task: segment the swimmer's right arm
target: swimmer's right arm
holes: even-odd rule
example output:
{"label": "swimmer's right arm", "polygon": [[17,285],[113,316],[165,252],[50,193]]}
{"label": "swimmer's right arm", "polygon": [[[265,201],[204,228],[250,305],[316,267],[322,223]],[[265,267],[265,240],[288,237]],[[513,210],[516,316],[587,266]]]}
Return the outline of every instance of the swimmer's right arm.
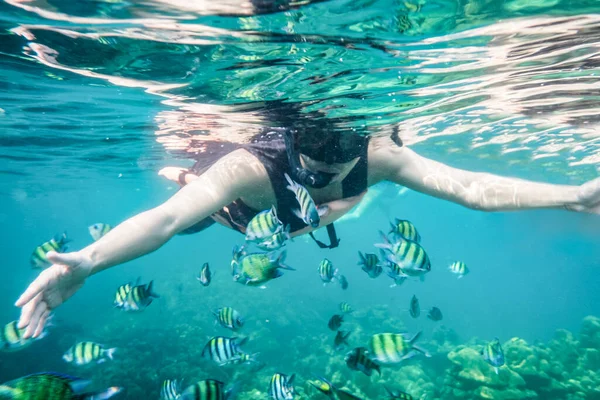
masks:
{"label": "swimmer's right arm", "polygon": [[159,248],[178,232],[209,216],[222,207],[239,197],[243,196],[246,190],[255,189],[260,185],[265,174],[262,165],[256,163],[256,159],[244,152],[234,152],[219,161],[192,183],[183,188],[162,205],[137,215],[120,224],[95,243],[77,252],[61,254],[57,253],[49,253],[48,258],[54,264],[42,272],[29,286],[15,304],[22,309],[19,327],[27,327],[24,337],[39,336],[51,311],[72,296],[84,284],[86,277],[118,264],[123,263],[149,253]]}

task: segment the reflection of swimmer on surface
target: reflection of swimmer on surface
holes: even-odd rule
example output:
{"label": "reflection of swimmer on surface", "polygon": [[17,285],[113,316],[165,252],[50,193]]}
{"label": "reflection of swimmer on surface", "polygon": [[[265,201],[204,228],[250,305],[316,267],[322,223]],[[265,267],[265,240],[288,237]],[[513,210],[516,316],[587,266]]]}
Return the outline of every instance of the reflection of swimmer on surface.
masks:
{"label": "reflection of swimmer on surface", "polygon": [[294,195],[287,187],[285,173],[306,187],[317,205],[326,210],[321,219],[319,227],[328,226],[346,214],[362,201],[368,188],[382,182],[389,182],[473,209],[485,211],[500,211],[554,208],[600,214],[600,177],[578,186],[548,184],[458,169],[421,156],[402,144],[396,130],[391,135],[367,136],[340,133],[324,118],[303,118],[286,110],[276,123],[287,128],[264,128],[247,143],[233,145],[221,151],[205,151],[190,170],[168,167],[160,171],[161,175],[181,183],[182,188],[163,204],[135,216],[118,225],[97,241],[79,251],[59,254],[51,252],[46,256],[54,264],[39,275],[16,303],[23,308],[19,327],[27,327],[25,337],[40,335],[50,312],[72,296],[91,275],[157,250],[175,235],[195,232],[206,228],[216,221],[242,232],[250,219],[259,212],[276,206],[279,219],[291,228],[291,236],[298,236],[316,229],[306,225],[291,212],[297,205]]}

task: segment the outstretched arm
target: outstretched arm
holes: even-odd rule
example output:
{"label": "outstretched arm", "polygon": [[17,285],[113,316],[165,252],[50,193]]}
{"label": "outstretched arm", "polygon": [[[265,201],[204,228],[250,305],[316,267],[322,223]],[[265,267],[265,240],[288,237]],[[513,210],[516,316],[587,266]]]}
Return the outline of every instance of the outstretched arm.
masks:
{"label": "outstretched arm", "polygon": [[600,180],[596,179],[579,186],[549,184],[508,177],[504,177],[487,173],[461,170],[421,156],[408,148],[391,145],[376,147],[373,151],[375,167],[380,171],[379,177],[396,183],[417,191],[454,202],[473,209],[488,211],[507,211],[540,208],[558,208],[595,213],[600,213]]}
{"label": "outstretched arm", "polygon": [[233,152],[216,163],[200,177],[179,191],[162,205],[137,215],[120,224],[96,242],[79,251],[65,254],[49,253],[48,258],[54,264],[42,272],[19,299],[15,305],[23,308],[18,327],[27,327],[24,337],[39,336],[50,312],[69,298],[83,285],[87,277],[110,267],[133,259],[149,253],[159,248],[178,232],[213,213],[236,198],[242,196],[248,188],[261,184],[262,167],[255,158],[245,152]]}

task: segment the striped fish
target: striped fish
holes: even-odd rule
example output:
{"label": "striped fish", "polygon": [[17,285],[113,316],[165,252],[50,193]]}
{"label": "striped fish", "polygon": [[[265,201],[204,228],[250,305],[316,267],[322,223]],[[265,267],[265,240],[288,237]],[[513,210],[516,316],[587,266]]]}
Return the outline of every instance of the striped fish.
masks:
{"label": "striped fish", "polygon": [[339,305],[340,310],[344,313],[349,313],[353,312],[353,310],[351,306],[346,302],[344,301],[345,302],[341,302]]}
{"label": "striped fish", "polygon": [[469,273],[469,270],[465,263],[460,261],[456,261],[449,266],[449,270],[453,273],[459,276],[458,277],[457,279],[461,279],[461,278]]}
{"label": "striped fish", "polygon": [[420,306],[418,298],[414,295],[413,295],[411,299],[409,308],[409,312],[412,318],[418,318],[420,315]]}
{"label": "striped fish", "polygon": [[393,244],[390,243],[384,233],[380,232],[386,243],[375,244],[375,246],[382,249],[382,255],[390,262],[396,263],[403,274],[414,277],[420,277],[422,281],[426,273],[430,272],[431,268],[431,262],[424,248],[419,243],[402,238]]}
{"label": "striped fish", "polygon": [[389,235],[399,235],[408,240],[414,241],[420,244],[421,237],[416,228],[411,222],[407,220],[403,220],[396,218],[394,223],[390,222],[391,228]]}
{"label": "striped fish", "polygon": [[284,273],[279,269],[295,270],[285,264],[286,252],[285,250],[277,257],[272,253],[254,253],[243,256],[235,264],[233,268],[233,280],[239,283],[250,286],[259,286],[273,279],[280,277]]}
{"label": "striped fish", "polygon": [[245,246],[238,247],[237,245],[233,247],[232,254],[231,269],[232,275],[235,275],[235,271],[237,267],[238,268],[240,260],[245,256],[248,254],[245,250]]}
{"label": "striped fish", "polygon": [[212,277],[212,274],[208,262],[205,262],[201,270],[199,275],[196,279],[205,287],[209,285],[211,281]]}
{"label": "striped fish", "polygon": [[229,338],[229,337],[216,336],[210,339],[208,343],[204,347],[201,354],[203,358],[210,359],[212,360],[221,366],[237,361],[242,353],[241,347],[247,340],[247,338],[240,339],[236,337]]}
{"label": "striped fish", "polygon": [[113,303],[116,308],[123,308],[127,299],[129,293],[133,287],[139,285],[140,279],[139,277],[133,285],[131,282],[125,284],[118,287],[115,294],[115,298]]}
{"label": "striped fish", "polygon": [[413,400],[413,397],[407,393],[399,390],[393,390],[389,388],[386,386],[384,386],[390,397],[388,398],[391,400],[395,399],[406,400]]}
{"label": "striped fish", "polygon": [[288,223],[284,229],[277,233],[263,240],[258,242],[257,245],[260,249],[267,251],[272,251],[277,250],[284,246],[287,240],[292,240],[290,235],[290,231],[291,227]]}
{"label": "striped fish", "polygon": [[332,263],[329,259],[325,258],[320,262],[318,269],[319,275],[321,279],[324,283],[324,285],[332,281],[338,273],[338,269],[334,268]]}
{"label": "striped fish", "polygon": [[30,258],[30,263],[33,268],[40,268],[40,269],[49,267],[52,263],[48,260],[47,255],[48,252],[53,251],[60,253],[64,252],[67,248],[66,243],[70,242],[65,231],[62,235],[57,235],[53,238],[46,242],[35,248]]}
{"label": "striped fish", "polygon": [[0,331],[0,351],[5,352],[13,352],[21,350],[28,347],[35,341],[44,338],[47,334],[46,330],[43,331],[41,335],[36,338],[32,338],[24,339],[23,336],[25,332],[25,328],[18,329],[18,321],[15,320],[2,327]]}
{"label": "striped fish", "polygon": [[163,381],[161,391],[160,400],[176,400],[180,398],[180,388],[181,382],[177,380],[170,380],[168,379]]}
{"label": "striped fish", "polygon": [[345,390],[336,388],[332,383],[325,379],[319,376],[318,380],[308,380],[309,385],[310,384],[331,399],[344,400],[361,400],[361,398],[350,393]]}
{"label": "striped fish", "polygon": [[260,212],[251,219],[246,228],[246,241],[259,241],[270,238],[277,233],[283,230],[283,224],[279,219],[274,205],[270,210],[265,210]]}
{"label": "striped fish", "polygon": [[274,400],[293,400],[294,396],[294,388],[292,384],[295,377],[295,373],[290,376],[278,373],[275,373],[271,378],[269,388],[269,397]]}
{"label": "striped fish", "polygon": [[360,259],[357,265],[362,265],[362,270],[367,273],[370,278],[376,278],[382,273],[383,269],[379,263],[379,259],[376,254],[370,253],[362,254],[364,253],[358,252]]}
{"label": "striped fish", "polygon": [[225,383],[212,379],[206,379],[198,382],[186,388],[179,398],[181,400],[227,400],[232,398],[234,394],[234,390],[232,389],[225,391]]}
{"label": "striped fish", "polygon": [[75,399],[90,400],[106,400],[121,392],[122,388],[116,387],[111,387],[103,391],[83,393],[83,389],[91,382],[79,378],[53,372],[44,372],[26,376],[4,383],[0,387],[0,398],[4,399],[23,400],[71,400]]}
{"label": "striped fish", "polygon": [[230,329],[234,331],[238,330],[243,326],[244,322],[239,312],[230,307],[223,307],[213,311],[218,323],[223,327]]}
{"label": "striped fish", "polygon": [[117,349],[113,348],[107,349],[103,346],[97,343],[84,341],[75,344],[64,353],[63,358],[64,361],[80,366],[94,363],[101,364],[109,359],[112,360],[114,354]]}
{"label": "striped fish", "polygon": [[294,193],[301,209],[293,209],[292,212],[307,225],[317,229],[320,223],[320,218],[327,210],[326,206],[318,209],[315,204],[307,189],[301,185],[293,181],[287,173],[285,173],[285,177],[289,184],[287,188]]}
{"label": "striped fish", "polygon": [[395,281],[390,287],[394,287],[402,285],[408,277],[398,265],[394,262],[386,261],[384,264],[387,269],[388,267],[387,275]]}
{"label": "striped fish", "polygon": [[103,223],[95,223],[97,224],[90,225],[88,228],[90,234],[94,240],[95,241],[99,240],[99,239],[105,235],[112,229],[111,225]]}
{"label": "striped fish", "polygon": [[128,293],[122,308],[127,311],[142,311],[151,304],[154,298],[160,298],[160,296],[153,291],[153,281],[150,281],[148,285],[138,285],[133,287]]}
{"label": "striped fish", "polygon": [[351,333],[350,331],[346,332],[342,331],[343,330],[338,330],[334,339],[334,348],[337,352],[350,344],[347,341],[347,340]]}
{"label": "striped fish", "polygon": [[432,357],[429,353],[414,344],[419,337],[421,333],[420,331],[411,338],[409,338],[404,334],[385,333],[373,335],[370,340],[369,345],[369,352],[373,360],[383,364],[395,364],[406,360],[414,356],[418,353],[422,353],[427,357]]}
{"label": "striped fish", "polygon": [[497,375],[499,372],[499,368],[505,364],[505,359],[502,347],[498,338],[496,338],[490,342],[481,350],[481,354],[486,362],[490,364],[494,369]]}
{"label": "striped fish", "polygon": [[337,314],[336,314],[332,316],[328,322],[328,328],[333,331],[337,331],[341,326],[343,322],[343,315]]}
{"label": "striped fish", "polygon": [[380,376],[381,374],[381,369],[379,365],[370,358],[368,350],[364,347],[358,347],[348,352],[345,358],[346,365],[352,370],[359,371],[363,373],[368,376],[372,375],[373,370],[377,371]]}

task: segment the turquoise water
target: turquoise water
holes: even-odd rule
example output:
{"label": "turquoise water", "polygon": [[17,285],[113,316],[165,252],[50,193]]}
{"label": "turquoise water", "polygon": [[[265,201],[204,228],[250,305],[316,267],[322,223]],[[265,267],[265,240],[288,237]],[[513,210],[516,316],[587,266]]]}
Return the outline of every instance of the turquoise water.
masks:
{"label": "turquoise water", "polygon": [[[29,267],[29,256],[36,246],[64,230],[72,237],[71,250],[81,249],[93,241],[86,228],[95,222],[117,223],[166,200],[178,187],[156,174],[165,165],[189,166],[192,161],[184,150],[208,138],[241,142],[259,127],[271,123],[265,117],[266,104],[298,103],[303,112],[318,110],[344,132],[387,133],[398,123],[403,141],[420,154],[457,167],[556,183],[579,184],[597,176],[599,7],[594,1],[479,2],[327,1],[257,16],[224,15],[205,6],[198,10],[159,2],[20,2],[0,2],[0,217],[4,259],[0,268],[0,322],[18,318],[14,302],[38,272]],[[369,398],[383,398],[382,383],[397,384],[418,398],[480,398],[445,391],[449,353],[461,345],[520,337],[531,343],[547,343],[558,328],[578,333],[583,317],[600,314],[598,217],[561,211],[530,211],[514,213],[482,213],[386,184],[373,189],[378,196],[359,217],[336,224],[342,243],[336,250],[320,250],[304,236],[287,245],[289,264],[296,268],[261,289],[244,287],[230,280],[229,267],[232,245],[243,243],[243,236],[216,225],[199,234],[175,238],[157,252],[92,277],[79,293],[56,311],[49,337],[18,353],[0,353],[0,382],[38,371],[54,370],[93,379],[98,384],[126,386],[125,399],[158,398],[162,379],[184,378],[187,384],[209,377],[244,384],[240,398],[260,398],[251,390],[266,392],[268,379],[274,372],[297,373],[302,398],[324,398],[303,383],[315,374],[333,378]],[[415,358],[405,368],[422,368],[432,385],[410,386],[401,366],[371,379],[345,368],[342,353],[334,354],[327,322],[342,300],[349,302],[356,311],[343,327],[352,330],[351,347],[364,345],[370,335],[384,331],[423,331],[422,346],[437,350],[433,359]],[[417,227],[433,263],[424,283],[412,280],[394,289],[385,274],[373,280],[359,269],[357,250],[374,252],[379,230],[395,217],[410,219]],[[244,367],[218,367],[200,358],[201,349],[211,336],[231,333],[215,325],[210,310],[227,305],[237,308],[248,320],[242,334],[250,337],[247,349],[268,365],[257,373]],[[116,287],[139,276],[146,282],[153,279],[161,297],[140,315],[123,314],[111,306]],[[114,362],[82,369],[65,364],[61,358],[66,349],[80,340],[93,340],[119,349]],[[322,287],[316,268],[323,257],[329,257],[350,281],[346,292],[337,285]],[[194,277],[206,260],[217,274],[209,287],[201,287]],[[459,281],[446,268],[454,260],[465,260],[472,273]],[[593,392],[544,392],[537,390],[539,398],[592,398]],[[446,348],[434,341],[441,325],[458,335]],[[414,293],[421,300],[422,316],[415,321],[406,310]],[[425,318],[427,308],[440,306],[445,318],[437,324]],[[600,376],[594,363],[585,368]]]}

